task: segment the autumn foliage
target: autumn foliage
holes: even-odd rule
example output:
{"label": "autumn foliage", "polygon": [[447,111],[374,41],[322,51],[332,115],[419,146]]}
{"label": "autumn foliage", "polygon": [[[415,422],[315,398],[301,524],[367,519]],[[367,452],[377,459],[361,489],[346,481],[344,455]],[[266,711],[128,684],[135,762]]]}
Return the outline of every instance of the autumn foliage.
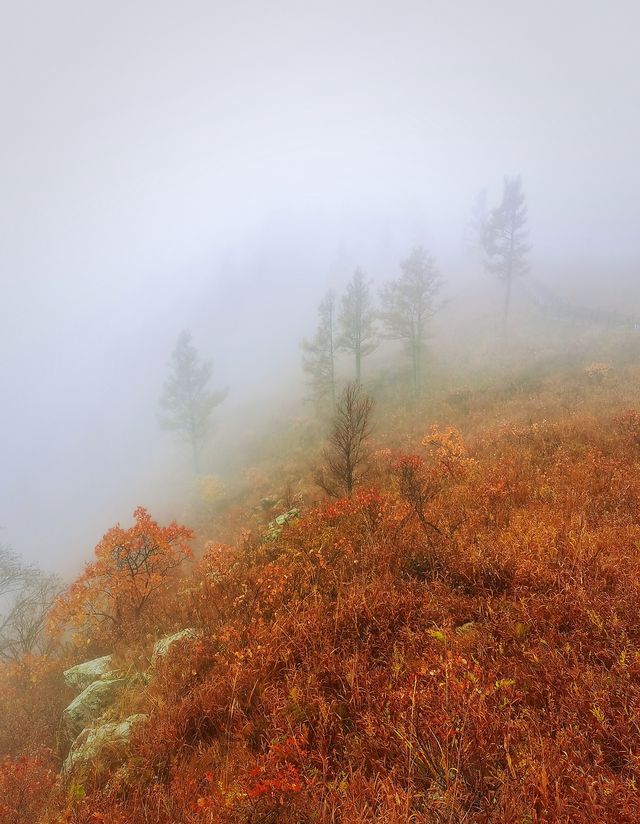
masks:
{"label": "autumn foliage", "polygon": [[64,687],[60,660],[43,656],[33,656],[29,655],[20,660],[0,663],[0,757],[7,756],[17,758],[21,753],[38,751],[43,744],[53,746],[56,739],[61,713],[72,696]]}
{"label": "autumn foliage", "polygon": [[7,757],[0,761],[0,821],[4,824],[32,824],[37,821],[52,789],[56,778],[55,762],[50,751],[40,748],[33,752],[26,752],[13,759]]}
{"label": "autumn foliage", "polygon": [[140,636],[143,631],[158,624],[164,600],[175,584],[177,573],[182,563],[193,556],[189,544],[193,534],[190,530],[173,522],[164,528],[152,519],[146,509],[139,507],[134,513],[135,524],[127,529],[117,525],[107,532],[95,549],[95,561],[87,565],[84,572],[55,605],[51,619],[52,629],[61,631],[69,627],[74,628],[79,642],[88,644],[96,640],[107,643],[115,638]]}
{"label": "autumn foliage", "polygon": [[[115,622],[133,637],[172,610],[200,634],[175,646],[132,700],[150,719],[136,728],[125,763],[78,794],[59,787],[41,807],[42,822],[195,824],[348,822],[510,824],[637,822],[640,805],[640,458],[640,412],[623,407],[564,414],[554,407],[549,415],[492,418],[482,426],[425,425],[411,450],[382,444],[372,455],[371,486],[356,488],[350,497],[310,502],[279,530],[244,530],[232,545],[212,541],[185,577],[176,576],[191,534],[179,526],[160,527],[141,509],[131,530],[112,529],[96,550],[97,559],[62,602],[58,614],[76,626],[102,633]],[[120,561],[152,548],[148,576],[137,581],[137,567]]]}

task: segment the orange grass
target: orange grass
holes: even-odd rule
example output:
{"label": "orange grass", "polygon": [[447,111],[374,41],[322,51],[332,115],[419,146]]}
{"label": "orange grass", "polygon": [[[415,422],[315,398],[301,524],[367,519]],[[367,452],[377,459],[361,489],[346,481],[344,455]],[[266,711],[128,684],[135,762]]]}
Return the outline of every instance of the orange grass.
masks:
{"label": "orange grass", "polygon": [[546,421],[477,427],[467,440],[453,427],[427,429],[412,451],[378,450],[374,485],[348,498],[309,506],[275,538],[246,533],[233,547],[212,543],[164,607],[201,631],[201,636],[173,649],[135,703],[151,720],[138,728],[125,763],[105,778],[87,779],[80,793],[59,784],[39,813],[46,822],[147,824],[348,822],[435,823],[638,822],[640,802],[640,412],[570,414]]}

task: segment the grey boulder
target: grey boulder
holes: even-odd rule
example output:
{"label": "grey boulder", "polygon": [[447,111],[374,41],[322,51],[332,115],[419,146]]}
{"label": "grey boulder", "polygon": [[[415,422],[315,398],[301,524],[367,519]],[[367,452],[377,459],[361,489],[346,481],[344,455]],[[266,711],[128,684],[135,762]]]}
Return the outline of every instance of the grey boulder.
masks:
{"label": "grey boulder", "polygon": [[63,712],[63,721],[66,729],[71,737],[77,736],[84,728],[89,726],[100,717],[109,706],[115,701],[127,682],[124,678],[96,680],[81,692]]}
{"label": "grey boulder", "polygon": [[194,628],[187,628],[180,631],[162,638],[157,641],[154,646],[151,658],[151,666],[154,666],[167,655],[171,647],[175,644],[187,640],[191,640],[199,637],[199,633]]}
{"label": "grey boulder", "polygon": [[108,770],[123,759],[124,753],[134,728],[138,724],[146,721],[147,716],[143,714],[135,714],[119,722],[105,723],[93,728],[84,729],[78,736],[72,745],[63,765],[62,773],[67,776],[80,770],[90,768],[94,771],[101,769]]}
{"label": "grey boulder", "polygon": [[106,655],[101,657],[84,662],[74,666],[68,669],[63,672],[64,681],[68,687],[81,691],[96,681],[106,678],[113,673],[111,671],[112,655]]}

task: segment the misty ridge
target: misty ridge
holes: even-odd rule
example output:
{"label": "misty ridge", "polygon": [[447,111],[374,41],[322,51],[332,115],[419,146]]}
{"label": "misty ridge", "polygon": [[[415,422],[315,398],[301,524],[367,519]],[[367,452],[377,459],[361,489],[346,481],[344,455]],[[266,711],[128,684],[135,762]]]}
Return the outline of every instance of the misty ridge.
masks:
{"label": "misty ridge", "polygon": [[[419,398],[424,391],[425,369],[423,365],[435,315],[452,301],[441,296],[444,285],[436,260],[423,245],[416,245],[400,263],[398,276],[381,285],[377,295],[375,283],[360,266],[356,266],[341,295],[330,287],[318,305],[316,331],[301,341],[303,371],[307,378],[307,402],[312,404],[317,415],[327,417],[335,408],[340,383],[350,379],[358,384],[364,381],[363,370],[373,361],[368,383],[374,382],[379,373],[391,369],[405,379],[407,395]],[[501,326],[503,342],[507,339],[512,292],[518,279],[527,274],[529,250],[526,201],[520,177],[505,178],[500,204],[489,211],[486,189],[478,195],[462,235],[462,244],[468,256],[476,265],[502,282],[504,294]],[[188,331],[182,331],[171,358],[170,371],[160,399],[160,426],[181,435],[191,448],[195,473],[201,470],[201,454],[207,443],[214,411],[226,398],[230,388],[212,389],[213,362],[201,358]],[[580,311],[534,281],[528,281],[523,295],[535,309],[549,310],[556,315]],[[593,322],[615,323],[635,327],[635,319],[610,316],[600,313]],[[404,364],[400,356],[389,366],[389,342],[405,350]],[[273,322],[277,325],[281,322],[275,306]]]}
{"label": "misty ridge", "polygon": [[[550,14],[497,2],[449,6],[406,2],[398,9],[371,9],[358,2],[299,10],[284,2],[272,14],[241,2],[223,10],[196,3],[186,16],[166,3],[91,14],[71,2],[59,17],[31,15],[13,4],[6,10],[2,54],[6,77],[20,70],[21,83],[5,88],[1,265],[3,292],[0,350],[6,397],[25,400],[3,405],[2,539],[31,562],[69,574],[82,564],[97,535],[144,499],[169,512],[180,495],[183,454],[157,429],[157,405],[175,339],[188,329],[203,359],[214,359],[217,386],[230,388],[210,446],[223,471],[225,444],[245,442],[247,434],[303,397],[298,341],[313,334],[315,308],[329,288],[341,294],[358,265],[373,282],[372,295],[399,274],[399,264],[420,244],[433,256],[444,282],[441,297],[452,302],[433,318],[432,335],[456,343],[456,316],[469,333],[465,306],[499,304],[495,279],[463,251],[464,236],[477,193],[488,185],[487,208],[500,202],[503,174],[522,174],[530,213],[530,274],[560,300],[591,310],[637,312],[638,166],[633,148],[640,127],[634,41],[635,4],[624,2],[605,21],[597,4],[563,3]],[[70,498],[80,511],[72,524],[66,514]],[[384,360],[387,343],[370,356]]]}
{"label": "misty ridge", "polygon": [[101,7],[65,0],[54,7],[9,2],[0,10],[0,122],[0,377],[0,824],[538,824],[558,822],[636,824],[640,807],[640,399],[640,66],[636,44],[640,7],[630,0],[515,4],[502,0],[363,2],[117,2]]}
{"label": "misty ridge", "polygon": [[[179,501],[186,506],[193,491],[193,473],[229,478],[251,463],[251,444],[269,437],[270,422],[297,416],[326,422],[338,392],[348,380],[360,380],[375,394],[393,392],[415,399],[448,383],[453,391],[471,384],[489,363],[509,369],[552,350],[570,355],[585,345],[590,333],[637,329],[637,316],[630,312],[626,278],[620,274],[620,302],[586,266],[579,290],[570,280],[555,281],[552,271],[535,272],[536,247],[531,238],[525,195],[520,177],[506,177],[490,203],[487,188],[481,189],[458,224],[457,254],[441,262],[431,251],[434,246],[405,240],[404,249],[396,240],[372,251],[363,240],[367,270],[343,246],[325,266],[312,265],[312,278],[296,274],[306,267],[306,249],[294,246],[284,282],[267,273],[287,255],[286,240],[280,240],[264,279],[249,272],[212,292],[205,289],[197,306],[183,313],[182,329],[173,352],[165,328],[153,328],[153,312],[143,314],[152,331],[146,343],[146,330],[128,354],[134,368],[130,378],[120,352],[113,364],[125,382],[111,376],[113,395],[103,395],[103,389],[70,384],[60,398],[67,422],[51,445],[59,473],[79,461],[68,439],[78,432],[103,473],[87,503],[89,525],[97,515],[101,522],[128,517],[132,496],[151,498],[158,510],[173,514]],[[82,563],[95,532],[87,525],[70,561],[40,560],[47,571],[70,573]],[[54,518],[65,513],[60,502],[46,530],[54,559],[71,537],[66,526],[57,527]],[[181,408],[181,381],[194,379],[203,409]],[[224,307],[219,324],[239,345],[226,348],[218,328],[213,336],[209,319]],[[511,207],[516,246],[510,250],[504,212]],[[51,495],[64,495],[64,480],[58,489],[47,489],[46,512],[51,505]],[[139,456],[131,468],[126,451],[134,444]],[[36,522],[28,526],[37,537],[43,528]],[[95,408],[96,424],[88,427],[90,410]],[[507,328],[511,303],[517,318]],[[19,539],[16,543],[31,561],[32,555]],[[516,186],[515,200],[509,208],[510,189]],[[175,438],[163,437],[161,430],[174,430]],[[139,310],[131,308],[133,330]],[[136,358],[143,358],[136,373]]]}

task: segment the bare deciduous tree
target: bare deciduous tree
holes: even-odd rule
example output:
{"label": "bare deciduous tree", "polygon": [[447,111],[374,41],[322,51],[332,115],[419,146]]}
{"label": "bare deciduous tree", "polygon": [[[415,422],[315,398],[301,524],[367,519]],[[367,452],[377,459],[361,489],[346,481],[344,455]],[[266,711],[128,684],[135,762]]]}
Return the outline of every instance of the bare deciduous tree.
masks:
{"label": "bare deciduous tree", "polygon": [[46,574],[34,566],[23,563],[15,554],[6,548],[0,547],[0,660],[20,660],[23,656],[34,653],[44,653],[50,648],[51,641],[46,632],[46,622],[49,611],[55,599],[61,590],[61,582],[56,576]]}
{"label": "bare deciduous tree", "polygon": [[4,598],[13,594],[24,586],[29,576],[29,567],[25,566],[20,560],[17,555],[5,547],[0,547],[0,598]]}
{"label": "bare deciduous tree", "polygon": [[328,440],[328,445],[323,454],[325,465],[315,479],[326,494],[335,497],[343,495],[351,495],[365,473],[368,454],[367,441],[372,431],[370,420],[374,400],[363,392],[358,382],[353,382],[346,386],[337,404]]}

